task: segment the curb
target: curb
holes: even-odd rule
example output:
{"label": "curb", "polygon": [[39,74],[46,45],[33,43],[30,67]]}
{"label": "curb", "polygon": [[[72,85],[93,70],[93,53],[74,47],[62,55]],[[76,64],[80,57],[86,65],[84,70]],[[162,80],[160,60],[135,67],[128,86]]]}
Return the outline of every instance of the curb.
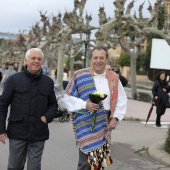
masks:
{"label": "curb", "polygon": [[160,140],[162,141],[159,141],[153,144],[149,147],[148,152],[150,156],[158,161],[162,162],[162,163],[167,165],[170,166],[170,154],[165,151],[164,152],[163,146],[165,141],[164,140]]}

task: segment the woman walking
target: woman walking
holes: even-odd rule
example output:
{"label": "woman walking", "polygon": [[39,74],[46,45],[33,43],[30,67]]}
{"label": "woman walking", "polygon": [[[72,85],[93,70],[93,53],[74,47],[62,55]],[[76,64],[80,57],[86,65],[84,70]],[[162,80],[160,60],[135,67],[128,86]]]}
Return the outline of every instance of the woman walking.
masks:
{"label": "woman walking", "polygon": [[156,106],[156,115],[157,113],[156,121],[156,125],[157,127],[161,127],[161,116],[165,113],[166,109],[166,101],[168,90],[166,90],[170,87],[168,87],[168,83],[165,78],[166,76],[164,71],[161,71],[157,76],[152,89],[153,98]]}

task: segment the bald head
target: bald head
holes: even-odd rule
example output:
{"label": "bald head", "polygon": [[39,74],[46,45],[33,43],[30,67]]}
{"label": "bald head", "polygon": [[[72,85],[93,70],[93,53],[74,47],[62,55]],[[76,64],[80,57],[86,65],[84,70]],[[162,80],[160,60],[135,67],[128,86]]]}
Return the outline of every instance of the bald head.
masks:
{"label": "bald head", "polygon": [[106,65],[105,68],[107,70],[113,71],[112,70],[112,69],[110,65]]}

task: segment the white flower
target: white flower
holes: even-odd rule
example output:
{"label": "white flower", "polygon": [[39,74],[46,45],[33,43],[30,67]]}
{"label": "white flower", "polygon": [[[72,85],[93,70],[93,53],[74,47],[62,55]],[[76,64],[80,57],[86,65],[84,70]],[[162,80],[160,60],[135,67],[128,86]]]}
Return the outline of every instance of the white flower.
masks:
{"label": "white flower", "polygon": [[92,94],[98,95],[102,98],[104,98],[104,93],[100,91],[96,91]]}

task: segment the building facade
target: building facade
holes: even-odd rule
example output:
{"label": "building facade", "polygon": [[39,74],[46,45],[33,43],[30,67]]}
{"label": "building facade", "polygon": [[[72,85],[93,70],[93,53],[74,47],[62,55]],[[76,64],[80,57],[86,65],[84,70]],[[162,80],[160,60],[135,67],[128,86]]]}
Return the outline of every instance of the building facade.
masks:
{"label": "building facade", "polygon": [[170,0],[164,0],[164,4],[166,9],[167,14],[170,14]]}

